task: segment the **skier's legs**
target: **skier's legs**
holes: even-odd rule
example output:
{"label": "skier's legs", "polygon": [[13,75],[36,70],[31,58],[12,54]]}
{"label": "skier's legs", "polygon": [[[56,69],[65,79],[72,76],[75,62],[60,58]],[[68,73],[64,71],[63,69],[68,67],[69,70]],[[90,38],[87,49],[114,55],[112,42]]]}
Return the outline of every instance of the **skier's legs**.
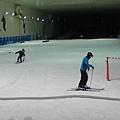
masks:
{"label": "skier's legs", "polygon": [[84,77],[84,85],[86,86],[88,80],[88,76],[86,71]]}
{"label": "skier's legs", "polygon": [[6,31],[5,23],[4,21],[3,26],[4,30]]}
{"label": "skier's legs", "polygon": [[81,79],[79,83],[78,87],[82,87],[86,85],[88,79],[88,75],[87,75],[86,71],[80,71],[81,73]]}
{"label": "skier's legs", "polygon": [[22,61],[22,56],[20,56],[20,64]]}
{"label": "skier's legs", "polygon": [[17,64],[19,61],[19,59],[21,63],[22,61],[22,56],[20,54],[17,59]]}
{"label": "skier's legs", "polygon": [[80,71],[81,73],[81,79],[79,83],[78,87],[82,87],[82,86],[84,83],[84,71]]}

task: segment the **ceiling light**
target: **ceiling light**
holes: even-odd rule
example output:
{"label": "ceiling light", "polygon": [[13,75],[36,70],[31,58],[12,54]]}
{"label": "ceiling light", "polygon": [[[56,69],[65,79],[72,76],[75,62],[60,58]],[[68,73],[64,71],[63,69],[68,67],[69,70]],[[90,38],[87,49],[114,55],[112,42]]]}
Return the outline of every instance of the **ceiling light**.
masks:
{"label": "ceiling light", "polygon": [[26,19],[26,16],[24,16],[24,19]]}
{"label": "ceiling light", "polygon": [[36,19],[39,20],[39,18]]}
{"label": "ceiling light", "polygon": [[44,22],[44,19],[40,20],[43,22]]}
{"label": "ceiling light", "polygon": [[8,12],[6,12],[3,14],[8,15]]}
{"label": "ceiling light", "polygon": [[15,16],[15,13],[12,13],[12,16]]}

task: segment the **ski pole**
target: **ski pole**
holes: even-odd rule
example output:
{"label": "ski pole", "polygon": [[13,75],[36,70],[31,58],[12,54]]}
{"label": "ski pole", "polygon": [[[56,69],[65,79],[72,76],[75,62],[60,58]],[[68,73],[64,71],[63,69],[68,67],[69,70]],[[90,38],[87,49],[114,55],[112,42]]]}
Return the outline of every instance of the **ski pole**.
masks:
{"label": "ski pole", "polygon": [[23,56],[23,63],[25,60],[25,56]]}
{"label": "ski pole", "polygon": [[93,69],[92,69],[90,82],[90,89],[91,87],[93,74]]}
{"label": "ski pole", "polygon": [[15,54],[15,63],[18,62],[16,61],[18,56]]}

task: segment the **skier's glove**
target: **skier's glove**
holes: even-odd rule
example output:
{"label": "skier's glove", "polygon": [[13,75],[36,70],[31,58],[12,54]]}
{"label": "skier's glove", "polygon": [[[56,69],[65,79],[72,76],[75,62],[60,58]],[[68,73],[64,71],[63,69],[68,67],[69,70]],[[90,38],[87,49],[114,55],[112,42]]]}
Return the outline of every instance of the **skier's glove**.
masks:
{"label": "skier's glove", "polygon": [[89,66],[88,68],[88,72],[90,70]]}

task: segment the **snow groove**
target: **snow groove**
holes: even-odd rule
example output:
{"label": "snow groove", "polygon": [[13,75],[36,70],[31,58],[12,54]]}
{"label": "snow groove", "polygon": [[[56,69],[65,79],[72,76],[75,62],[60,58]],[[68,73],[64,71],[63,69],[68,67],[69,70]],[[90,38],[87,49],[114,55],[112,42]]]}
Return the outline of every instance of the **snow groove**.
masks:
{"label": "snow groove", "polygon": [[61,99],[74,98],[81,98],[94,99],[105,100],[116,101],[120,101],[120,98],[108,97],[97,96],[85,95],[64,95],[60,96],[56,96],[42,97],[0,97],[0,101],[4,100],[8,100],[6,101],[11,100],[43,100],[56,99]]}

